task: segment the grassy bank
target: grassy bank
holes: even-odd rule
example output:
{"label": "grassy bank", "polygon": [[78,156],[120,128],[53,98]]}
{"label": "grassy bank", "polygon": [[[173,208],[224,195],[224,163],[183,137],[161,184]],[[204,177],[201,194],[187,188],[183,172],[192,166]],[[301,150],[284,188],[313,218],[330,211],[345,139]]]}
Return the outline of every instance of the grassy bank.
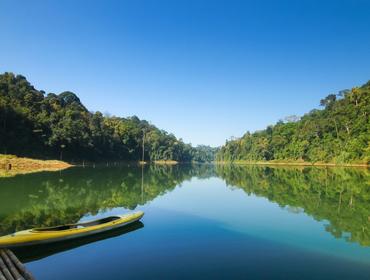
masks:
{"label": "grassy bank", "polygon": [[276,160],[270,161],[245,161],[239,160],[241,161],[218,161],[214,163],[219,164],[226,164],[247,165],[271,165],[292,166],[331,166],[336,167],[334,166],[343,167],[370,167],[368,163],[364,162],[344,163],[333,163],[317,162],[295,161],[280,161]]}
{"label": "grassy bank", "polygon": [[18,157],[13,155],[0,155],[0,176],[13,176],[17,174],[23,174],[42,171],[55,171],[65,169],[72,166],[66,162],[55,160],[42,160]]}

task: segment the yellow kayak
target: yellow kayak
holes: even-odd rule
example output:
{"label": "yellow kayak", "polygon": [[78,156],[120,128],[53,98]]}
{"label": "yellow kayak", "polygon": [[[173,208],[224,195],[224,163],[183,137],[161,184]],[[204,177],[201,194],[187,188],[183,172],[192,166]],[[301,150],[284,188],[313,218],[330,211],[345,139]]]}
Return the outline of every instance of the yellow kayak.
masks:
{"label": "yellow kayak", "polygon": [[33,245],[66,240],[82,237],[107,231],[125,226],[141,219],[144,213],[140,211],[138,212],[122,215],[113,216],[92,221],[46,228],[38,228],[20,231],[12,234],[0,237],[0,247],[15,247],[20,246]]}

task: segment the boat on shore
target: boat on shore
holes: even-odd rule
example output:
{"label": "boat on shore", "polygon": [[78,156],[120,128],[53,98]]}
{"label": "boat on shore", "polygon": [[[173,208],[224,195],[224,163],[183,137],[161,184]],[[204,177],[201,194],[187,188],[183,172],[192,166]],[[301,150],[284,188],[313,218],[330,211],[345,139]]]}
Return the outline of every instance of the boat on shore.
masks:
{"label": "boat on shore", "polygon": [[140,211],[132,213],[108,217],[91,221],[73,224],[70,224],[53,227],[37,228],[20,231],[12,234],[0,237],[0,248],[7,248],[42,244],[63,241],[87,236],[109,231],[126,226],[140,220],[143,217],[144,213]]}

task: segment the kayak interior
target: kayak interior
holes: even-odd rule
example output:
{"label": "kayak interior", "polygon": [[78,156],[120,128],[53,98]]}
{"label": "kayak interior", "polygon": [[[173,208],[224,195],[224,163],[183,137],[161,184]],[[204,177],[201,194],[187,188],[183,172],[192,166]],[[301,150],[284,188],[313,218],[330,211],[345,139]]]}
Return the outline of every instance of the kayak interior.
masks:
{"label": "kayak interior", "polygon": [[90,227],[93,226],[99,225],[115,221],[120,219],[120,217],[116,216],[110,216],[112,217],[108,217],[92,221],[83,223],[73,224],[57,226],[56,227],[38,228],[32,229],[33,232],[38,232],[57,231],[61,231],[73,229]]}

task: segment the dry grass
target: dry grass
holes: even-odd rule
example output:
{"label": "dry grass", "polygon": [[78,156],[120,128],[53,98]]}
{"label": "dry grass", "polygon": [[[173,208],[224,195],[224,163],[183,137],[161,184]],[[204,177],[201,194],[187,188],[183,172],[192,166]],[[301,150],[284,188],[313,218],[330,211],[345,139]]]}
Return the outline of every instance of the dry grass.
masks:
{"label": "dry grass", "polygon": [[26,158],[20,158],[13,155],[0,155],[0,176],[5,177],[13,176],[19,174],[23,174],[36,172],[41,171],[56,171],[64,169],[72,166],[66,162],[55,160],[41,160]]}

